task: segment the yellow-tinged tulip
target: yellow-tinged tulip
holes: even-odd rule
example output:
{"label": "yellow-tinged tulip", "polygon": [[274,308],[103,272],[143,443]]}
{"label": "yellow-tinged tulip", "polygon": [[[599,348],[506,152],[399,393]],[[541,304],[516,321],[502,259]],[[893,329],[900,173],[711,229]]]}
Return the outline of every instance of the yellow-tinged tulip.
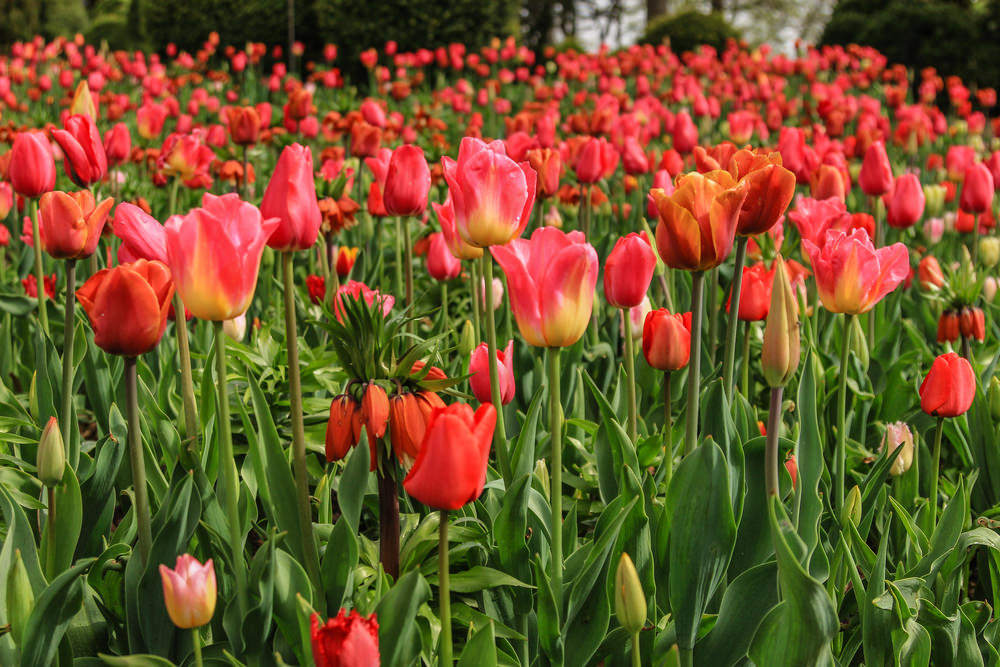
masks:
{"label": "yellow-tinged tulip", "polygon": [[789,280],[784,261],[779,254],[775,262],[776,267],[770,305],[765,328],[762,355],[762,365],[765,378],[770,387],[784,386],[797,369],[800,358],[800,342],[798,312],[798,304]]}

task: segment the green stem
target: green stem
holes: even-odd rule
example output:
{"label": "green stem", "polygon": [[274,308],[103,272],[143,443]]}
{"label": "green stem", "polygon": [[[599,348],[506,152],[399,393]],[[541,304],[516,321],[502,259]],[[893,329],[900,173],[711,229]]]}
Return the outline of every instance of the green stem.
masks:
{"label": "green stem", "polygon": [[241,184],[242,186],[242,196],[245,201],[250,201],[249,184],[249,178],[247,154],[247,147],[245,144],[242,148],[242,160],[243,176]]}
{"label": "green stem", "polygon": [[737,331],[739,320],[738,316],[742,284],[742,277],[745,261],[748,237],[740,236],[737,240],[734,272],[732,282],[728,322],[726,345],[724,353],[723,374],[724,386],[727,399],[732,400],[733,394],[733,378]]}
{"label": "green stem", "polygon": [[591,213],[590,190],[593,185],[585,184],[581,186],[580,212],[581,226],[586,240],[590,242]]}
{"label": "green stem", "polygon": [[137,389],[137,357],[124,357],[128,437],[128,445],[135,502],[135,513],[138,530],[138,545],[141,562],[144,566],[148,561],[152,545],[151,526],[151,514],[149,504],[138,404]]}
{"label": "green stem", "polygon": [[245,564],[243,557],[243,539],[240,525],[239,506],[239,482],[232,441],[228,392],[225,337],[222,321],[214,321],[215,348],[218,401],[217,419],[218,425],[219,461],[221,473],[219,494],[223,511],[227,518],[233,572],[236,583],[239,618],[244,618],[247,611],[247,590]]}
{"label": "green stem", "polygon": [[492,283],[493,278],[492,255],[488,252],[484,252],[481,258],[481,262],[485,283],[485,329],[488,347],[491,399],[496,411],[496,426],[494,432],[494,445],[503,478],[506,484],[511,484],[512,474],[507,448],[507,443],[499,381],[496,337]]}
{"label": "green stem", "polygon": [[45,571],[46,577],[50,582],[56,577],[55,566],[56,536],[56,500],[54,487],[46,487],[48,504],[47,507],[48,511],[46,519],[46,524],[47,540],[45,558]]}
{"label": "green stem", "polygon": [[973,231],[972,229],[973,237],[972,264],[974,271],[977,266],[980,241],[979,220],[980,214],[976,213],[974,216]]}
{"label": "green stem", "polygon": [[442,331],[448,334],[451,330],[448,306],[448,286],[447,281],[441,282],[441,299],[442,321]]}
{"label": "green stem", "polygon": [[[885,231],[882,217],[882,212],[881,199],[877,197],[871,197],[870,202],[875,224],[875,248],[881,248],[884,244]],[[876,311],[878,308],[878,303],[868,312],[867,327],[867,339],[868,348],[870,353],[874,350],[876,329]]]}
{"label": "green stem", "polygon": [[780,423],[782,406],[783,386],[771,387],[766,440],[765,459],[766,492],[768,496],[779,495],[779,466],[778,435],[780,428]]}
{"label": "green stem", "polygon": [[634,363],[634,344],[629,313],[629,309],[622,309],[624,321],[625,345],[625,367],[627,378],[628,418],[628,434],[633,444],[637,441],[637,414],[636,383]]}
{"label": "green stem", "polygon": [[670,481],[672,477],[672,472],[674,452],[674,447],[672,431],[673,428],[671,390],[671,371],[664,371],[663,376],[663,396],[664,418],[665,429],[663,446],[665,459],[662,464],[664,471],[663,479],[664,483],[664,489],[669,488]]}
{"label": "green stem", "polygon": [[[404,256],[405,287],[406,305],[410,318],[414,316],[413,307],[413,266],[412,245],[409,218],[401,217],[400,222],[403,232]],[[407,329],[411,334],[414,331],[415,321],[409,318],[407,325]]]}
{"label": "green stem", "polygon": [[38,311],[41,328],[46,336],[50,334],[46,304],[46,295],[44,287],[44,276],[42,252],[38,216],[38,204],[36,199],[32,198],[29,202],[29,213],[32,225],[34,260],[34,270],[37,288]]}
{"label": "green stem", "polygon": [[844,329],[843,334],[840,365],[840,373],[838,390],[837,419],[836,467],[837,487],[836,506],[838,513],[844,508],[844,502],[846,478],[846,445],[847,435],[845,425],[848,366],[853,320],[854,315],[848,314],[843,321]]}
{"label": "green stem", "polygon": [[[322,583],[320,579],[318,553],[314,536],[309,492],[304,427],[295,306],[295,288],[293,272],[293,252],[282,252],[285,321],[292,431],[293,468],[295,476],[296,494],[303,551],[306,570],[315,589],[318,593],[322,591]],[[316,599],[320,607],[319,611],[324,614],[323,595],[319,594]]]}
{"label": "green stem", "polygon": [[692,274],[692,283],[691,306],[692,310],[688,388],[684,453],[686,457],[697,447],[700,382],[701,337],[703,318],[703,309],[702,305],[703,295],[704,272],[698,270]]}
{"label": "green stem", "polygon": [[175,177],[172,182],[171,189],[169,195],[169,211],[168,215],[172,216],[177,212],[176,208],[179,191],[180,181],[179,177]]}
{"label": "green stem", "polygon": [[943,430],[944,421],[943,417],[938,417],[938,421],[933,450],[933,454],[928,501],[930,508],[930,517],[931,533],[933,533],[936,523],[938,481]]}
{"label": "green stem", "polygon": [[[192,633],[192,639],[194,651],[195,665],[197,667],[203,667],[202,653],[199,627],[195,627],[191,629]],[[245,155],[245,147],[244,149],[244,157]]]}
{"label": "green stem", "polygon": [[631,635],[632,653],[632,659],[631,657],[632,667],[641,667],[641,657],[639,633],[635,633]]}
{"label": "green stem", "polygon": [[440,665],[450,667],[453,663],[452,629],[450,607],[449,562],[448,529],[448,510],[441,510],[439,526],[439,553],[438,570],[439,592],[439,617],[441,625],[439,660]]}
{"label": "green stem", "polygon": [[66,264],[66,285],[64,309],[65,313],[63,337],[61,416],[61,429],[67,450],[67,459],[71,467],[76,469],[79,458],[79,437],[74,437],[77,430],[74,426],[72,418],[73,400],[73,355],[75,326],[74,322],[76,259],[67,259]]}
{"label": "green stem", "polygon": [[470,269],[470,292],[473,314],[472,318],[474,335],[476,342],[481,341],[480,309],[478,263],[473,259]]}
{"label": "green stem", "polygon": [[679,649],[679,661],[681,667],[694,667],[694,660],[693,649],[686,649],[678,647]]}
{"label": "green stem", "polygon": [[562,418],[560,376],[560,348],[552,347],[548,349],[547,367],[548,375],[550,438],[550,477],[551,483],[550,496],[551,518],[551,569],[550,580],[558,614],[562,615],[562,589],[563,571],[562,538]]}
{"label": "green stem", "polygon": [[710,270],[707,282],[707,309],[709,322],[708,337],[708,357],[713,368],[716,360],[718,324],[718,266]]}
{"label": "green stem", "polygon": [[743,350],[741,362],[741,392],[743,396],[749,399],[749,383],[750,355],[749,357],[752,323],[750,322],[744,322]]}
{"label": "green stem", "polygon": [[191,359],[184,305],[179,294],[175,292],[173,299],[175,332],[179,355],[181,373],[179,378],[183,405],[185,431],[184,436],[188,444],[188,452],[194,454],[197,450],[197,441],[199,433],[199,425],[192,373]]}
{"label": "green stem", "polygon": [[395,287],[394,292],[397,296],[403,293],[404,288],[403,283],[402,248],[402,219],[397,217],[396,222],[395,248],[394,283]]}

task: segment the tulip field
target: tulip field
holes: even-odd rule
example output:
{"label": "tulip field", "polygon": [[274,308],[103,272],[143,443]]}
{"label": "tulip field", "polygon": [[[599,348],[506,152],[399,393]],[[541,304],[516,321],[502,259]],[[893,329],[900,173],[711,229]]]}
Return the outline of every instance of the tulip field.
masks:
{"label": "tulip field", "polygon": [[625,666],[1000,665],[1000,329],[998,325],[1000,121],[996,92],[928,69],[910,72],[867,47],[797,47],[793,56],[740,44],[677,54],[665,46],[535,53],[509,39],[475,51],[459,44],[404,54],[392,42],[362,54],[362,81],[345,81],[334,44],[295,74],[268,46],[224,47],[213,34],[198,52],[130,53],[65,38],[16,43],[0,59],[0,665],[157,667],[165,665]]}

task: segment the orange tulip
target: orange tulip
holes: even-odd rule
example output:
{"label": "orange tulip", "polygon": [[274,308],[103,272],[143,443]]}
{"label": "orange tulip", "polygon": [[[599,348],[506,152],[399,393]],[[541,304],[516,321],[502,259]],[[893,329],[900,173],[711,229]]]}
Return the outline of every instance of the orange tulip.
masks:
{"label": "orange tulip", "polygon": [[796,182],[794,174],[782,166],[780,153],[756,154],[749,150],[740,150],[733,156],[732,163],[736,168],[740,185],[746,189],[747,195],[740,212],[737,233],[742,236],[749,236],[765,232],[771,229],[789,206],[795,191]]}
{"label": "orange tulip", "polygon": [[84,190],[78,192],[68,193],[60,191],[47,192],[41,196],[39,207],[39,232],[43,247],[50,256],[59,259],[76,259],[90,256],[95,250],[114,200],[108,198],[97,205],[90,191]]}

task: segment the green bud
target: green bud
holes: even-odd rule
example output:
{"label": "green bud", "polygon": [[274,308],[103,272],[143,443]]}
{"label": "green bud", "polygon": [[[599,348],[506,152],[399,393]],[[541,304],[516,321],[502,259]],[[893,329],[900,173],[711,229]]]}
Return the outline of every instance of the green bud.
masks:
{"label": "green bud", "polygon": [[477,344],[474,333],[473,325],[469,320],[465,320],[460,332],[458,349],[459,353],[462,358],[467,358],[475,348]]}
{"label": "green bud", "polygon": [[769,311],[766,321],[761,358],[764,377],[770,387],[784,386],[797,369],[800,361],[800,339],[798,315],[798,305],[782,259],[779,254],[775,261],[775,271]]}
{"label": "green bud", "polygon": [[641,631],[646,622],[647,607],[645,595],[635,567],[628,554],[623,552],[617,568],[615,580],[615,612],[620,624],[630,635],[634,635]]}
{"label": "green bud", "polygon": [[841,516],[841,525],[846,528],[849,522],[858,527],[861,520],[862,514],[862,510],[861,493],[859,488],[856,484],[847,494]]}
{"label": "green bud", "polygon": [[20,646],[25,628],[34,605],[34,597],[30,582],[19,549],[15,549],[13,561],[6,580],[6,612],[12,638],[15,645]]}
{"label": "green bud", "polygon": [[37,370],[32,375],[29,390],[29,414],[37,421],[39,418],[39,413],[36,382],[37,378]]}
{"label": "green bud", "polygon": [[1000,422],[1000,379],[995,376],[991,379],[987,395],[990,414],[994,421]]}
{"label": "green bud", "polygon": [[864,370],[868,371],[870,360],[869,348],[866,334],[861,324],[860,318],[856,317],[851,317],[852,323],[851,350],[860,362]]}
{"label": "green bud", "polygon": [[929,217],[935,217],[941,215],[944,208],[946,194],[946,190],[945,186],[937,184],[924,185],[925,203],[925,214]]}
{"label": "green bud", "polygon": [[1000,238],[994,237],[984,237],[980,239],[979,255],[978,258],[981,264],[987,268],[995,267],[1000,261]]}
{"label": "green bud", "polygon": [[52,416],[44,429],[38,446],[37,461],[37,477],[46,487],[54,487],[60,483],[63,477],[66,463],[63,439],[56,418]]}

